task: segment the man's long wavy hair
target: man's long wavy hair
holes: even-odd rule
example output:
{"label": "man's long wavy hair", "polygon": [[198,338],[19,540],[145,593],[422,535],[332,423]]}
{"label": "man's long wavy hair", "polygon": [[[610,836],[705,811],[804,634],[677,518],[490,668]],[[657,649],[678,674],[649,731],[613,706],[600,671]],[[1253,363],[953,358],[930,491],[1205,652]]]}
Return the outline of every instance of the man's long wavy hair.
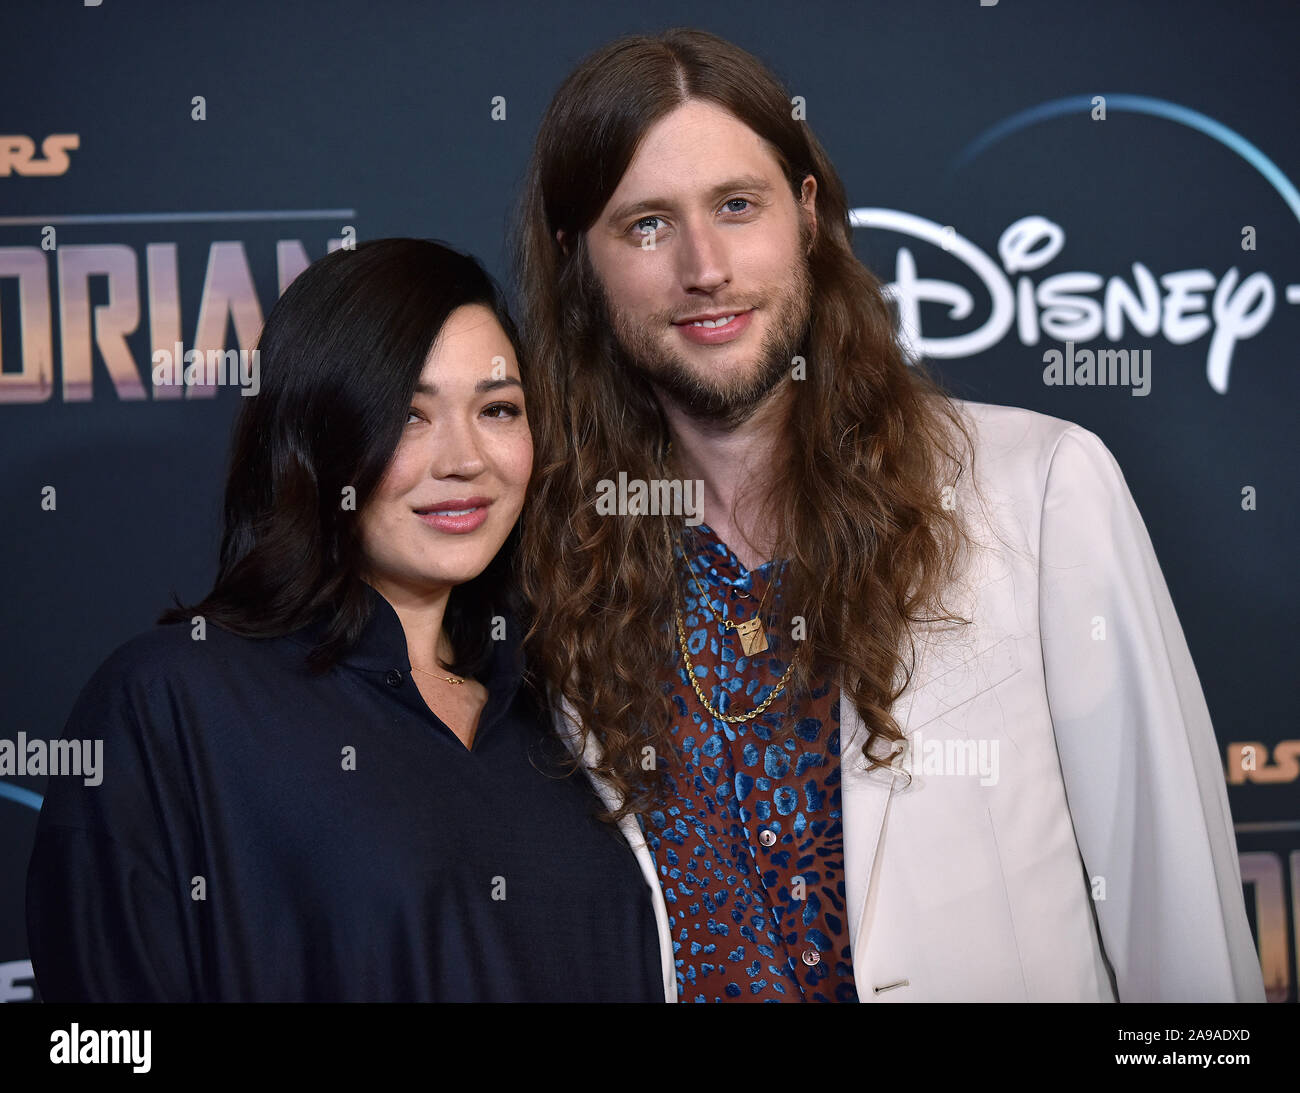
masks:
{"label": "man's long wavy hair", "polygon": [[969,622],[942,609],[941,593],[960,572],[968,537],[944,488],[973,470],[973,443],[955,407],[935,379],[901,348],[879,280],[854,257],[845,188],[807,124],[792,117],[791,97],[757,58],[723,39],[699,30],[675,29],[656,37],[623,37],[590,56],[561,85],[540,125],[515,230],[515,272],[532,367],[525,382],[535,434],[534,480],[524,517],[520,553],[521,583],[536,620],[527,635],[531,668],[575,713],[584,747],[591,735],[601,751],[596,769],[623,798],[607,820],[647,808],[660,787],[648,755],[673,755],[665,673],[677,656],[674,605],[683,592],[664,534],[681,532],[682,517],[598,515],[596,484],[625,470],[629,479],[669,479],[666,420],[648,383],[619,360],[588,256],[585,234],[602,212],[650,126],[690,99],[717,104],[757,132],[781,165],[796,201],[805,175],[816,178],[817,229],[809,257],[813,309],[804,349],[806,379],[782,381],[792,389],[779,463],[767,498],[788,618],[803,615],[807,634],[787,696],[807,695],[819,677],[838,679],[869,730],[861,749],[870,767],[886,767],[903,734],[889,711],[916,668],[913,623]]}

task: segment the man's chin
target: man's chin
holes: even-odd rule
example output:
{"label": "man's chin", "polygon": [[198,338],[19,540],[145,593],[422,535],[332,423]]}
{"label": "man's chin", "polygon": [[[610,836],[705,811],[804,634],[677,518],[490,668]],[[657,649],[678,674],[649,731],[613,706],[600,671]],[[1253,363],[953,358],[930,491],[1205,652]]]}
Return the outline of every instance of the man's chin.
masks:
{"label": "man's chin", "polygon": [[692,419],[726,428],[733,428],[747,421],[775,392],[784,377],[783,373],[761,379],[756,376],[737,376],[734,383],[719,383],[720,376],[714,374],[704,375],[692,371],[650,379],[661,399],[667,400]]}

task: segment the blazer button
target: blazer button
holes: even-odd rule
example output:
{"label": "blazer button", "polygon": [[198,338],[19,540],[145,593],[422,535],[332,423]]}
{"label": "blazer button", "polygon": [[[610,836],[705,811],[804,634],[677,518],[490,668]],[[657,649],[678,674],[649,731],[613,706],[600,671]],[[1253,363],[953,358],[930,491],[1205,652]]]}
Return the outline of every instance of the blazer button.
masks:
{"label": "blazer button", "polygon": [[802,961],[807,965],[812,966],[817,965],[820,961],[820,954],[815,948],[808,948],[803,951],[801,955]]}
{"label": "blazer button", "polygon": [[775,833],[769,829],[762,829],[759,834],[759,840],[762,845],[766,847],[771,847],[777,841],[777,837]]}
{"label": "blazer button", "polygon": [[392,669],[387,672],[386,681],[390,686],[397,687],[402,683],[403,676],[401,672],[395,669]]}

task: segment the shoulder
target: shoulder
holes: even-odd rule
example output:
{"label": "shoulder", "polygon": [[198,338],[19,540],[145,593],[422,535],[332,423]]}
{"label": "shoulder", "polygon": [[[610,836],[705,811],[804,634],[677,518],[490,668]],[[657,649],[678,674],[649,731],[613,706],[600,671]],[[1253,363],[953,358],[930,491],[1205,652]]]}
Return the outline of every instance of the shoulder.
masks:
{"label": "shoulder", "polygon": [[1077,423],[1024,408],[954,399],[953,404],[969,427],[975,450],[975,479],[981,487],[1040,499],[1047,490],[1049,479],[1086,481],[1111,479],[1120,473],[1113,455],[1097,435]]}
{"label": "shoulder", "polygon": [[972,542],[980,546],[972,571],[983,575],[1005,573],[1010,567],[1026,574],[1037,572],[1045,525],[1058,520],[1066,508],[1102,526],[1104,513],[1132,508],[1127,486],[1116,459],[1097,435],[1077,423],[1023,408],[959,400],[951,400],[967,427],[974,450],[973,474],[963,474],[955,489],[955,501]]}
{"label": "shoulder", "polygon": [[152,828],[151,812],[166,800],[171,818],[190,815],[180,800],[194,781],[193,760],[198,750],[195,746],[228,684],[248,658],[239,651],[245,640],[209,627],[204,641],[186,624],[157,625],[118,644],[96,667],[76,697],[59,737],[64,754],[80,753],[82,765],[93,761],[94,777],[49,777],[39,821],[44,826],[112,833],[111,838],[148,854],[159,835]]}
{"label": "shoulder", "polygon": [[987,462],[1000,463],[1019,461],[1047,465],[1064,437],[1084,438],[1100,444],[1100,439],[1081,425],[1071,421],[1025,408],[954,399],[953,404],[972,427],[972,433],[977,445],[977,459],[981,454]]}
{"label": "shoulder", "polygon": [[[166,721],[183,708],[192,709],[191,700],[232,687],[261,674],[282,657],[298,657],[302,648],[287,639],[258,639],[242,637],[210,624],[200,628],[183,623],[159,624],[118,644],[93,672],[79,696],[73,713],[96,717],[145,713],[151,725]],[[267,654],[278,650],[279,657]]]}

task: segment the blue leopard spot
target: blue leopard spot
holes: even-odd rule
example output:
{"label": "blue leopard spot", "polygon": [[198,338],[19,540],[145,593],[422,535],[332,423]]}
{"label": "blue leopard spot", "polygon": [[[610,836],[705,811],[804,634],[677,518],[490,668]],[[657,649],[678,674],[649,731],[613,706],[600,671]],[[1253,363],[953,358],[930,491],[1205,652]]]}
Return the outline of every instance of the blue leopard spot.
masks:
{"label": "blue leopard spot", "polygon": [[804,787],[805,800],[807,810],[811,812],[816,812],[821,810],[826,800],[826,794],[818,789],[815,781],[808,781]]}
{"label": "blue leopard spot", "polygon": [[803,911],[802,918],[804,926],[811,926],[817,919],[820,913],[821,907],[821,902],[814,890],[807,893],[806,904]]}
{"label": "blue leopard spot", "polygon": [[795,734],[805,741],[810,743],[816,740],[821,731],[822,722],[814,718],[805,718],[796,723]]}
{"label": "blue leopard spot", "polygon": [[825,757],[818,753],[810,752],[805,752],[799,756],[795,766],[795,777],[800,777],[808,770],[815,767],[819,767],[825,765]]}
{"label": "blue leopard spot", "polygon": [[779,746],[770,745],[765,749],[764,760],[764,771],[767,776],[774,779],[778,779],[785,776],[790,767],[789,757]]}

